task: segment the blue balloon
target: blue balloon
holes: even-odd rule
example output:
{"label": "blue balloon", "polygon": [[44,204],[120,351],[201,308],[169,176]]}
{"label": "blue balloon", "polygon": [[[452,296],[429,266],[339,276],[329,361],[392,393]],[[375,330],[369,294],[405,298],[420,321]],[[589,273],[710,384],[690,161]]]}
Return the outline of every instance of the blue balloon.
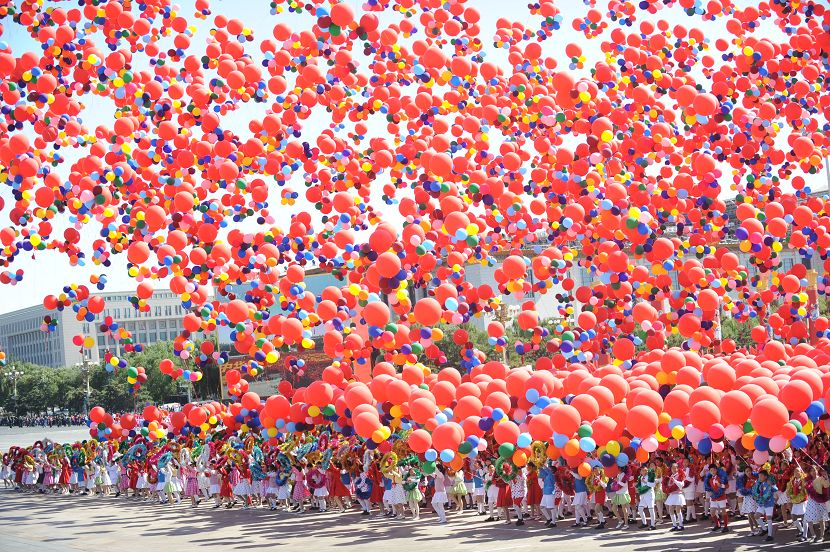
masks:
{"label": "blue balloon", "polygon": [[425,453],[425,459],[428,461],[433,462],[438,458],[438,454],[436,450],[432,449],[428,449]]}
{"label": "blue balloon", "polygon": [[619,467],[625,467],[629,462],[629,458],[627,454],[621,452],[616,458],[616,462]]}
{"label": "blue balloon", "polygon": [[805,448],[808,443],[808,439],[807,435],[799,431],[794,438],[790,442],[791,446],[796,450]]}
{"label": "blue balloon", "polygon": [[703,438],[698,442],[697,447],[701,454],[709,454],[712,449],[712,443],[711,439],[707,438]]}
{"label": "blue balloon", "polygon": [[436,423],[437,421],[438,425],[441,425],[448,421],[446,415],[442,414],[444,413],[440,413],[435,416]]}
{"label": "blue balloon", "polygon": [[539,392],[535,389],[530,388],[526,392],[526,398],[529,402],[534,403],[540,398],[540,396]]}
{"label": "blue balloon", "polygon": [[505,414],[502,409],[498,408],[494,409],[491,416],[493,420],[499,421],[500,420],[505,416]]}
{"label": "blue balloon", "polygon": [[766,438],[759,435],[756,435],[754,442],[755,449],[763,452],[769,450],[769,445],[770,439]]}
{"label": "blue balloon", "polygon": [[825,412],[825,406],[822,402],[818,401],[814,401],[806,408],[805,412],[811,421],[816,422]]}
{"label": "blue balloon", "polygon": [[615,464],[616,460],[614,456],[606,452],[600,455],[599,461],[601,465],[607,468],[612,466]]}
{"label": "blue balloon", "polygon": [[529,433],[521,433],[518,437],[516,443],[519,448],[525,448],[531,445],[532,441],[532,438]]}
{"label": "blue balloon", "polygon": [[589,453],[596,449],[596,444],[594,440],[590,437],[584,437],[579,440],[580,448],[583,452]]}
{"label": "blue balloon", "polygon": [[474,448],[478,446],[479,442],[479,438],[474,435],[470,435],[472,436],[467,437],[466,441],[471,444]]}
{"label": "blue balloon", "polygon": [[554,433],[553,438],[554,445],[558,448],[563,448],[568,441],[568,437],[562,434]]}
{"label": "blue balloon", "polygon": [[454,451],[450,449],[445,449],[440,452],[440,457],[443,462],[450,462],[454,459],[455,455]]}

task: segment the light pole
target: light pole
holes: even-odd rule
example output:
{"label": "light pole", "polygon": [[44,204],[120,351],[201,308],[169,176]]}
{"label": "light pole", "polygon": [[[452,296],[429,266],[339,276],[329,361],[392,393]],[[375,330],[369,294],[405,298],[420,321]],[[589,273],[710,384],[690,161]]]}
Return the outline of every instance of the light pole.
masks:
{"label": "light pole", "polygon": [[18,413],[18,397],[17,382],[19,378],[23,375],[23,372],[17,371],[15,366],[11,366],[9,371],[6,372],[6,377],[12,382],[13,388],[14,412],[16,417]]}
{"label": "light pole", "polygon": [[86,416],[89,411],[90,389],[90,384],[89,380],[90,374],[90,364],[88,359],[86,353],[82,351],[82,362],[74,364],[76,368],[78,368],[82,376],[85,380],[84,412]]}

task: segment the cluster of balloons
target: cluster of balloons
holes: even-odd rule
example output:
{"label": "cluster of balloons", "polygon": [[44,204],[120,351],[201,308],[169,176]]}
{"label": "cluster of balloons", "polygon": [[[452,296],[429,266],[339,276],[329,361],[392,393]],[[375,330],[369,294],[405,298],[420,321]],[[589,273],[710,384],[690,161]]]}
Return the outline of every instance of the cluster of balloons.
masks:
{"label": "cluster of balloons", "polygon": [[181,368],[176,366],[172,360],[168,359],[163,359],[159,364],[159,369],[161,373],[169,376],[174,380],[181,378],[186,382],[196,382],[201,381],[204,373],[198,370],[192,370],[188,368]]}
{"label": "cluster of balloons", "polygon": [[[226,360],[210,343],[219,330],[229,333],[233,350],[264,367],[317,344],[331,360],[320,380],[261,402],[231,370],[226,383],[238,402],[209,414],[229,429],[277,434],[322,426],[385,449],[402,440],[434,461],[457,463],[491,446],[518,465],[540,448],[577,466],[591,453],[609,470],[661,447],[693,446],[704,452],[734,443],[758,456],[805,444],[814,430],[826,431],[830,322],[816,309],[829,288],[830,200],[811,191],[808,178],[821,172],[830,149],[830,67],[826,57],[830,11],[818,0],[740,5],[727,1],[656,0],[590,5],[568,23],[552,0],[530,3],[524,24],[507,16],[486,22],[473,0],[369,2],[360,11],[338,0],[273,1],[268,29],[212,12],[208,0],[198,0],[191,18],[166,0],[146,3],[93,0],[76,9],[31,2],[0,8],[1,21],[43,45],[31,52],[0,42],[0,118],[8,130],[0,138],[5,224],[0,230],[0,261],[8,268],[21,256],[59,251],[74,265],[90,260],[107,267],[126,256],[126,270],[136,281],[135,307],[147,310],[157,281],[167,281],[187,313],[174,351],[182,364]],[[49,310],[71,308],[79,320],[94,321],[105,305],[84,286],[73,285],[43,301]],[[467,341],[464,325],[506,314],[522,336],[511,342],[503,323],[487,326],[493,358]],[[509,350],[541,357],[531,369],[508,367],[492,359]],[[751,340],[737,342],[721,337],[725,318],[749,325]],[[181,419],[169,428],[156,416],[150,435],[202,428]],[[85,124],[85,100],[106,99],[96,127]],[[202,372],[178,368],[168,358],[162,372],[196,382]],[[447,366],[449,339],[463,350],[459,366]],[[549,304],[561,320],[548,325],[540,305]],[[15,283],[23,273],[5,270],[0,282]],[[322,291],[311,282],[318,272],[330,278]]]}
{"label": "cluster of balloons", "polygon": [[131,366],[127,368],[127,383],[130,385],[129,390],[131,394],[137,393],[141,388],[143,384],[147,381],[147,375],[144,367],[133,367]]}
{"label": "cluster of balloons", "polygon": [[98,314],[103,312],[105,305],[105,299],[100,296],[90,294],[89,288],[85,285],[71,284],[63,288],[62,293],[57,296],[53,295],[47,295],[43,301],[43,306],[48,310],[55,310],[62,311],[65,309],[71,309],[75,314],[77,321],[93,322]]}

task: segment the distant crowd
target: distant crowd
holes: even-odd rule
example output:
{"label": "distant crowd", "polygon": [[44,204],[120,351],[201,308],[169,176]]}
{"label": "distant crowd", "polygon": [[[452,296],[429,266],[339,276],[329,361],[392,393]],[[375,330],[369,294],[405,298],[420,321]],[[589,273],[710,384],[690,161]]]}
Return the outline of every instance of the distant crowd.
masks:
{"label": "distant crowd", "polygon": [[57,414],[55,415],[26,415],[22,416],[8,415],[0,416],[0,427],[56,427],[85,425],[85,417],[82,415],[75,415]]}

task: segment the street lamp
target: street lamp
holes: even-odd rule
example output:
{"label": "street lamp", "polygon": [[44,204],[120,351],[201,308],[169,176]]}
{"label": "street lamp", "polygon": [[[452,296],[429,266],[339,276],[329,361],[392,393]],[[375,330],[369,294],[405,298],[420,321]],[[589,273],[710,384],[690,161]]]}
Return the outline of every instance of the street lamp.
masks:
{"label": "street lamp", "polygon": [[79,369],[82,376],[85,380],[84,415],[88,414],[89,410],[90,392],[90,364],[88,359],[86,353],[82,351],[82,362],[75,364],[75,367]]}
{"label": "street lamp", "polygon": [[16,416],[18,412],[18,397],[17,382],[19,378],[23,375],[23,371],[18,371],[15,366],[11,366],[10,371],[6,371],[6,377],[12,382],[13,388],[14,412]]}

